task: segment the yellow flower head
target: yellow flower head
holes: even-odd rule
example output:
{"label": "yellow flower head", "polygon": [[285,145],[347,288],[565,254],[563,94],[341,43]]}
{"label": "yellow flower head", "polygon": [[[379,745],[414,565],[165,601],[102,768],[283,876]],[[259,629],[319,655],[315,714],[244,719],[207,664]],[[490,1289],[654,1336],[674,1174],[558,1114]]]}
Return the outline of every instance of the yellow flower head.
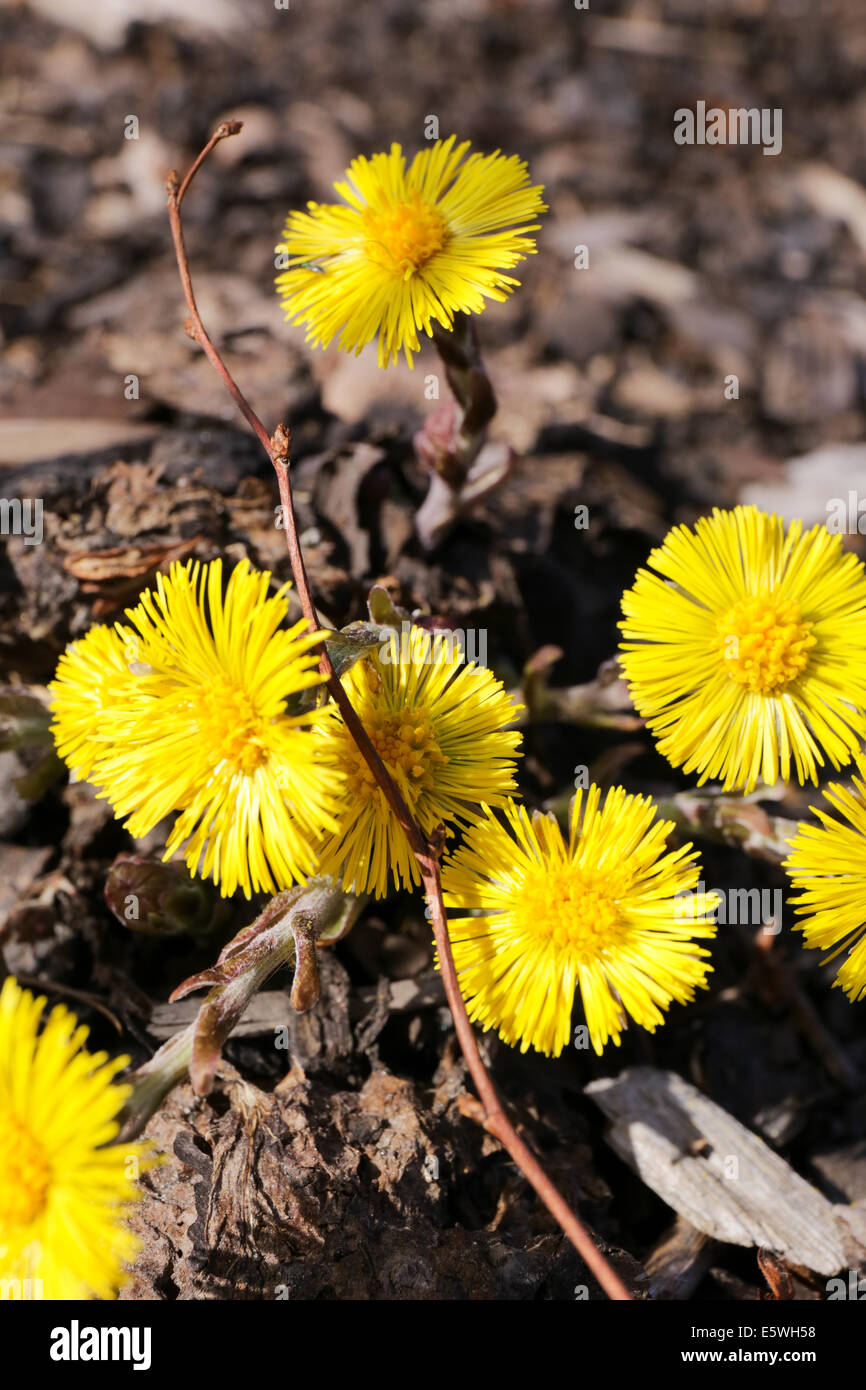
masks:
{"label": "yellow flower head", "polygon": [[832,949],[831,959],[846,952],[835,981],[854,1003],[866,997],[866,758],[859,754],[856,759],[859,775],[852,778],[854,791],[840,784],[831,784],[822,790],[824,797],[844,819],[840,820],[820,809],[815,810],[822,824],[800,823],[791,844],[791,854],[784,864],[793,887],[801,891],[801,896],[789,899],[798,914],[808,920],[797,924],[807,948]]}
{"label": "yellow flower head", "polygon": [[792,758],[798,781],[813,780],[826,755],[837,768],[850,760],[866,730],[866,573],[855,555],[843,552],[840,538],[819,525],[804,534],[798,521],[786,531],[782,519],[742,505],[699,520],[694,530],[678,525],[649,557],[650,570],[639,571],[633,588],[623,595],[622,662],[635,705],[658,740],[659,751],[675,766],[700,773],[699,783],[721,777],[725,788],[753,789],[760,776],[767,785],[790,778]]}
{"label": "yellow flower head", "polygon": [[105,626],[92,628],[84,640],[71,644],[60,657],[56,675],[54,711],[55,720],[54,733],[59,753],[81,779],[89,778],[100,755],[104,750],[105,715],[129,699],[135,683],[122,641],[114,630]]}
{"label": "yellow flower head", "polygon": [[716,896],[694,891],[700,875],[691,844],[664,854],[672,823],[654,820],[656,808],[650,799],[613,788],[600,806],[601,790],[593,783],[585,796],[578,790],[572,809],[568,843],[553,817],[529,814],[510,800],[505,809],[505,825],[485,808],[485,819],[468,830],[464,843],[443,868],[445,906],[476,914],[450,917],[448,925],[456,968],[470,1018],[487,1029],[495,1027],[504,1041],[558,1057],[569,1041],[574,997],[580,991],[590,1042],[599,1056],[609,1039],[618,1045],[627,1013],[641,1026],[653,1032],[671,1001],[689,1002],[711,968],[695,938],[712,938],[717,928],[708,918],[717,904]]}
{"label": "yellow flower head", "polygon": [[288,698],[320,682],[315,650],[323,634],[310,634],[304,620],[287,629],[280,626],[286,617],[288,584],[268,598],[269,573],[254,573],[245,560],[234,567],[223,597],[221,561],[207,565],[175,563],[126,615],[131,625],[95,629],[62,656],[52,690],[55,740],[71,768],[95,782],[134,836],[146,835],[162,818],[179,811],[167,843],[166,860],[185,842],[184,857],[191,872],[213,877],[223,893],[280,890],[315,870],[311,839],[335,825],[331,812],[333,776],[326,781],[318,764],[312,727],[319,715],[287,713]]}
{"label": "yellow flower head", "polygon": [[123,1278],[123,1263],[133,1259],[138,1244],[125,1222],[132,1203],[142,1195],[131,1175],[154,1162],[143,1145],[109,1146],[118,1133],[117,1115],[131,1088],[115,1084],[113,1078],[130,1060],[124,1056],[110,1061],[106,1053],[89,1054],[82,1048],[88,1032],[64,1006],[55,1006],[38,1032],[46,1001],[22,990],[10,976],[0,992],[0,1279],[16,1296],[63,1300],[112,1297]]}
{"label": "yellow flower head", "polygon": [[430,335],[433,321],[450,328],[456,312],[481,313],[486,298],[503,301],[519,281],[504,273],[537,248],[528,233],[538,230],[542,188],[530,185],[527,165],[516,156],[470,154],[468,141],[456,146],[454,135],[416,154],[408,168],[400,146],[393,143],[390,152],[356,158],[335,188],[344,204],[308,204],[308,212],[291,212],[278,252],[288,256],[288,269],[275,280],[289,321],[307,324],[307,340],[326,348],[338,332],[338,347],[356,353],[378,335],[379,365],[386,366],[405,351],[409,366],[419,347],[418,330]]}
{"label": "yellow flower head", "polygon": [[[434,634],[413,626],[352,667],[343,680],[348,697],[419,826],[427,836],[441,824],[471,822],[477,815],[476,803],[484,800],[498,806],[515,785],[513,757],[521,741],[520,732],[506,728],[519,711],[506,691],[487,669],[465,661],[454,634]],[[390,882],[408,889],[422,881],[404,832],[333,704],[319,730],[323,761],[345,780],[345,796],[337,832],[320,843],[320,873],[342,874],[344,889],[384,896]]]}

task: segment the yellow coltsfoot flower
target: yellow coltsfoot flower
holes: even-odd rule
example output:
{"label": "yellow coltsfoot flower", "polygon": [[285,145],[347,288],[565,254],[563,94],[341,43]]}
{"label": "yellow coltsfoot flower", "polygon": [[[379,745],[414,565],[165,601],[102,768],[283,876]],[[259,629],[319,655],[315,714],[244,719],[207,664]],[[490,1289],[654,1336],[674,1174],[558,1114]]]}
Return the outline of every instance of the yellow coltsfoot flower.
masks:
{"label": "yellow coltsfoot flower", "polygon": [[90,630],[85,639],[72,643],[60,657],[53,687],[54,734],[58,752],[80,779],[88,779],[105,747],[105,719],[112,711],[123,707],[135,689],[135,679],[122,639],[115,630],[106,626],[97,626]]}
{"label": "yellow coltsfoot flower", "polygon": [[664,853],[673,823],[657,821],[652,800],[613,788],[601,804],[601,791],[595,784],[575,795],[567,843],[553,816],[533,815],[510,800],[505,807],[505,824],[485,807],[484,819],[467,831],[464,843],[443,868],[445,907],[473,914],[449,917],[448,929],[460,985],[470,1018],[485,1029],[496,1028],[504,1042],[558,1057],[570,1040],[574,994],[580,993],[591,1044],[598,1055],[610,1039],[618,1046],[627,1015],[652,1032],[672,1002],[689,1002],[711,968],[697,939],[715,936],[716,927],[709,917],[718,902],[714,895],[696,891],[700,871],[690,845]]}
{"label": "yellow coltsfoot flower", "polygon": [[859,775],[852,778],[853,790],[841,784],[831,784],[822,790],[827,802],[842,816],[841,820],[816,807],[821,826],[801,822],[791,844],[791,853],[783,865],[800,896],[787,899],[805,921],[796,924],[807,948],[831,949],[829,960],[845,953],[835,981],[854,1003],[866,997],[866,757],[858,754],[856,762]]}
{"label": "yellow coltsfoot flower", "polygon": [[166,860],[182,848],[190,872],[213,878],[226,897],[237,889],[274,892],[315,871],[311,840],[336,825],[331,811],[339,780],[322,773],[311,728],[320,713],[287,713],[289,698],[320,683],[316,650],[324,634],[310,634],[304,620],[284,629],[289,584],[268,598],[269,574],[253,572],[244,560],[233,569],[223,597],[221,561],[176,563],[126,616],[130,625],[94,629],[62,657],[51,689],[56,746],[72,768],[95,783],[134,837],[146,835],[163,817],[179,812],[166,845]]}
{"label": "yellow coltsfoot flower", "polygon": [[123,1265],[134,1257],[138,1243],[125,1222],[130,1209],[141,1194],[134,1177],[153,1161],[146,1146],[136,1144],[110,1145],[118,1132],[117,1116],[131,1088],[114,1083],[114,1077],[130,1060],[123,1056],[110,1061],[106,1053],[89,1054],[82,1048],[89,1031],[61,1004],[52,1009],[40,1034],[39,1027],[46,1001],[25,991],[9,976],[0,992],[0,1280],[13,1297],[77,1300],[113,1297],[124,1276]]}
{"label": "yellow coltsfoot flower", "polygon": [[[349,699],[418,824],[427,836],[441,824],[469,824],[477,815],[478,801],[499,805],[515,784],[513,759],[521,741],[520,731],[508,729],[520,709],[487,669],[465,662],[457,640],[413,627],[352,667],[343,680]],[[336,834],[325,837],[318,845],[320,872],[341,876],[344,889],[384,896],[390,886],[410,888],[421,882],[416,860],[395,815],[334,705],[330,705],[318,733],[323,762],[345,781],[345,799]]]}
{"label": "yellow coltsfoot flower", "polygon": [[658,741],[659,751],[675,766],[700,774],[699,783],[721,778],[725,789],[753,790],[760,776],[767,785],[790,778],[793,763],[798,781],[815,780],[825,755],[836,768],[850,761],[866,732],[866,571],[857,556],[843,551],[840,538],[818,524],[805,534],[797,521],[786,530],[782,519],[742,505],[699,520],[694,529],[677,525],[649,556],[648,569],[639,571],[633,588],[623,595],[621,660],[635,706]]}
{"label": "yellow coltsfoot flower", "polygon": [[418,331],[430,335],[433,322],[450,327],[457,312],[480,313],[486,299],[503,301],[519,282],[505,272],[537,248],[529,233],[538,230],[542,188],[530,185],[527,165],[516,156],[469,154],[469,141],[458,145],[452,135],[417,154],[408,167],[400,146],[394,143],[389,152],[355,159],[336,188],[344,204],[308,204],[307,212],[291,212],[277,252],[287,257],[288,269],[276,279],[287,320],[307,325],[307,340],[326,348],[338,333],[338,347],[356,353],[378,336],[379,365],[386,366],[404,352],[409,363],[419,348]]}

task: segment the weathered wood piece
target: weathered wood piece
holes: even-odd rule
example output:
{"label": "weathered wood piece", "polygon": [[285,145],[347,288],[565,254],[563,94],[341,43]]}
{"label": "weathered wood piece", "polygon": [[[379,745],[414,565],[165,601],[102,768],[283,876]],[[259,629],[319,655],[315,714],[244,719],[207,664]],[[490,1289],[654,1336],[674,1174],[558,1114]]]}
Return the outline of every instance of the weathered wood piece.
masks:
{"label": "weathered wood piece", "polygon": [[678,1075],[645,1066],[624,1071],[618,1077],[599,1079],[584,1088],[612,1122],[607,1138],[612,1147],[664,1201],[705,1235],[723,1242],[768,1248],[788,1262],[830,1276],[851,1262],[850,1237],[837,1220],[837,1208],[746,1127]]}
{"label": "weathered wood piece", "polygon": [[655,1301],[689,1299],[711,1266],[718,1250],[718,1244],[683,1217],[678,1215],[673,1227],[669,1229],[644,1262],[644,1267],[649,1278],[648,1299]]}

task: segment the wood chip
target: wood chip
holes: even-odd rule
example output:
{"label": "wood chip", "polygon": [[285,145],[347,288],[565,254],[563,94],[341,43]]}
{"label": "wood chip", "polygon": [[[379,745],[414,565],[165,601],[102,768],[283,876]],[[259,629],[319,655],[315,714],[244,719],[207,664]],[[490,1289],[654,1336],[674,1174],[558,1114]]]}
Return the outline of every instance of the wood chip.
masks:
{"label": "wood chip", "polygon": [[613,1078],[599,1079],[584,1088],[612,1123],[607,1138],[611,1146],[665,1202],[705,1235],[726,1243],[767,1248],[788,1262],[830,1276],[849,1264],[850,1248],[837,1221],[837,1209],[762,1141],[719,1106],[674,1073],[644,1067],[630,1069]]}
{"label": "wood chip", "polygon": [[685,1300],[690,1298],[711,1266],[718,1252],[718,1244],[681,1217],[677,1217],[675,1224],[665,1235],[643,1263],[650,1282],[647,1296],[649,1300]]}
{"label": "wood chip", "polygon": [[41,872],[53,852],[51,846],[30,848],[8,843],[0,843],[0,931],[5,924],[11,912],[29,890]]}

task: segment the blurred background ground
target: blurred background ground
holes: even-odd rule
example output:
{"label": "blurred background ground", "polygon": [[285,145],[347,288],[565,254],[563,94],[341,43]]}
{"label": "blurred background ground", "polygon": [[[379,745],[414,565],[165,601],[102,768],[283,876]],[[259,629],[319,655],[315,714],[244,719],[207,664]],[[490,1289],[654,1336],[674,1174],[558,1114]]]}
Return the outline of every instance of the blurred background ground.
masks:
{"label": "blurred background ground", "polygon": [[[560,646],[555,683],[587,682],[615,648],[620,593],[671,524],[743,500],[822,522],[830,499],[865,490],[863,253],[866,246],[866,29],[860,0],[776,0],[662,0],[575,8],[570,0],[380,0],[374,5],[234,0],[48,4],[2,4],[0,492],[44,499],[44,544],[9,536],[0,555],[2,679],[44,685],[66,641],[115,616],[171,557],[243,556],[288,578],[269,469],[183,325],[185,315],[170,247],[163,182],[168,167],[184,168],[221,118],[242,118],[244,134],[218,148],[184,206],[187,238],[202,316],[262,418],[293,426],[298,501],[311,576],[324,616],[337,626],[362,616],[370,581],[385,582],[399,603],[487,633],[489,664],[511,685],[539,647]],[[329,1009],[346,987],[338,1039],[295,1039],[306,1079],[274,1093],[287,1064],[265,1035],[229,1045],[234,1072],[211,1103],[179,1091],[158,1119],[161,1143],[180,1152],[152,1183],[133,1297],[273,1297],[276,1284],[301,1297],[571,1297],[581,1270],[504,1161],[455,1109],[463,1076],[438,998],[368,1021],[379,980],[427,980],[432,958],[420,899],[380,905],[335,953]],[[413,539],[413,516],[427,484],[410,450],[436,353],[425,348],[414,371],[304,348],[302,332],[284,325],[273,288],[273,252],[289,208],[324,199],[355,153],[421,148],[431,115],[440,131],[526,158],[551,207],[518,292],[479,321],[486,359],[501,401],[493,432],[522,453],[515,475],[429,555]],[[601,1116],[581,1087],[631,1061],[668,1067],[695,1082],[839,1203],[866,1199],[863,1011],[829,988],[833,972],[801,949],[787,917],[774,949],[818,1019],[820,1033],[759,969],[748,932],[721,931],[710,992],[653,1037],[632,1029],[618,1055],[527,1059],[492,1043],[495,1073],[568,1192],[633,1274],[664,1233],[672,1214],[605,1146]],[[144,1057],[156,1045],[149,1014],[181,978],[213,958],[214,947],[131,937],[101,900],[107,866],[131,842],[84,787],[55,786],[36,805],[20,799],[8,779],[0,797],[1,940],[8,969],[92,994],[119,1018],[123,1044],[104,1017],[81,1005],[99,1041]],[[308,1185],[309,1207],[282,1213],[283,1236],[269,1244],[266,1201],[255,1217],[257,1261],[229,1220],[226,1251],[205,1231],[228,1128],[254,1106],[277,1106],[297,1145],[302,1113],[318,1149],[294,1154],[294,1189]],[[654,755],[648,738],[546,723],[528,729],[521,790],[533,806],[565,794],[578,764],[662,797],[687,784]],[[782,108],[783,151],[675,144],[674,110],[707,106]],[[693,1296],[755,1298],[762,1282],[753,1253],[726,1246]],[[781,871],[734,852],[702,845],[708,881],[717,887],[780,887]],[[796,816],[807,803],[795,794],[773,810]],[[575,530],[574,507],[589,507],[589,529]]]}

